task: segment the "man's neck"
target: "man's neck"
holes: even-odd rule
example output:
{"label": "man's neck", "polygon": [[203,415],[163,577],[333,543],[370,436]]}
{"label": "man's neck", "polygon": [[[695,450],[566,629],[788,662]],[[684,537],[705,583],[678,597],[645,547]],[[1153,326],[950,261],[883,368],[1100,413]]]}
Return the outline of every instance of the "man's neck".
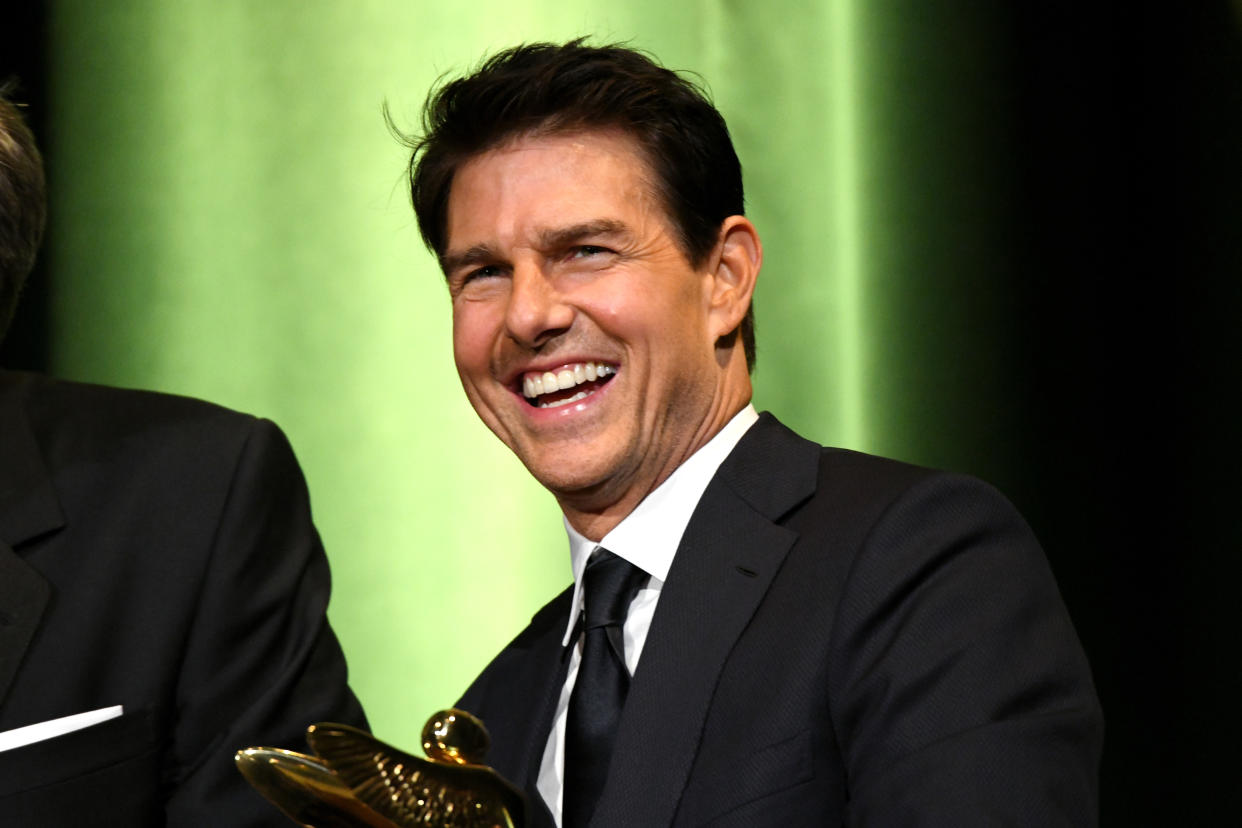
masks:
{"label": "man's neck", "polygon": [[645,481],[610,480],[606,483],[613,491],[600,490],[576,492],[556,497],[567,522],[582,536],[597,542],[618,525],[640,505],[649,495],[663,485],[680,467],[717,436],[739,413],[750,405],[749,385],[745,397],[737,400],[728,406],[716,406],[716,413],[705,417],[699,431],[686,444],[686,448],[667,459],[661,466],[659,472]]}

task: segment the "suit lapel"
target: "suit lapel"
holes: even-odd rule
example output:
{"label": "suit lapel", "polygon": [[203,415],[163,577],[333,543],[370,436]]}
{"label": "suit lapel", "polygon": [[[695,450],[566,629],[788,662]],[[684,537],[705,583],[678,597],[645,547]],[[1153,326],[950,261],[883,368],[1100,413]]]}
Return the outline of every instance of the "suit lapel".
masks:
{"label": "suit lapel", "polygon": [[12,375],[0,374],[0,704],[4,699],[38,626],[51,592],[49,583],[13,551],[19,544],[63,526],[61,510],[24,408],[23,383]]}
{"label": "suit lapel", "polygon": [[591,825],[598,826],[671,825],[698,749],[699,739],[715,687],[731,649],[754,614],[797,534],[774,522],[814,492],[818,447],[796,436],[765,414],[730,454],[707,489],[686,530],[665,585],[623,713],[608,782]]}
{"label": "suit lapel", "polygon": [[542,706],[537,708],[524,757],[526,763],[519,778],[525,780],[523,787],[526,797],[526,828],[554,828],[555,822],[552,813],[537,788],[538,777],[547,740],[552,727],[559,695],[566,678],[568,663],[568,649],[561,647],[559,637],[556,642],[560,654],[557,661],[549,666],[547,674],[552,679],[543,687]]}
{"label": "suit lapel", "polygon": [[514,782],[526,793],[526,824],[531,828],[552,828],[555,824],[551,812],[537,790],[538,776],[546,743],[551,729],[560,692],[565,680],[568,664],[568,649],[561,644],[572,595],[570,587],[546,607],[545,630],[531,650],[527,662],[531,670],[529,687],[537,688],[536,703],[524,738],[515,741],[519,751],[513,759],[515,765]]}

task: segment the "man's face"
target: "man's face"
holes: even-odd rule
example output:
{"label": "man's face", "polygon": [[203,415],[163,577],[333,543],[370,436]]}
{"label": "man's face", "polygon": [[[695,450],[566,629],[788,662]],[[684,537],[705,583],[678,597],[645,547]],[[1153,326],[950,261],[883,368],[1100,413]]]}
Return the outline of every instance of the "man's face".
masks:
{"label": "man's face", "polygon": [[449,201],[444,266],[452,299],[455,362],[465,391],[477,413],[564,507],[596,512],[620,507],[622,516],[711,436],[708,415],[719,401],[720,368],[714,355],[717,332],[710,312],[711,274],[693,268],[674,238],[670,221],[651,186],[650,170],[631,139],[614,132],[588,132],[522,138],[470,160],[455,173]]}

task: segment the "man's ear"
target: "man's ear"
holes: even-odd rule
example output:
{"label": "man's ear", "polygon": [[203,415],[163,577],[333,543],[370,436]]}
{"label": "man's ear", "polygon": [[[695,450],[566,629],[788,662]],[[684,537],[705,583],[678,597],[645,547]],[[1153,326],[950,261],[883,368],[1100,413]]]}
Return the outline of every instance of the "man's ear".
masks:
{"label": "man's ear", "polygon": [[737,330],[749,308],[762,262],[762,245],[756,228],[745,216],[735,215],[727,218],[722,222],[716,254],[713,258],[714,270],[711,274],[709,305],[713,336],[719,338]]}

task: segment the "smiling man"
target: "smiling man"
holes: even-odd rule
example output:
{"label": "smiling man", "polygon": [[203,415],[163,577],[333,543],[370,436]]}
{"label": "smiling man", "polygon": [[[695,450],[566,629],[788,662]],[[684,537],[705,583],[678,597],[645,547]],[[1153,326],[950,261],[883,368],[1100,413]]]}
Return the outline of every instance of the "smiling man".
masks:
{"label": "smiling man", "polygon": [[454,178],[447,216],[448,247],[442,258],[454,306],[455,356],[466,393],[484,421],[558,498],[571,525],[588,537],[602,538],[749,403],[750,385],[744,351],[731,343],[749,305],[760,258],[759,240],[750,222],[735,215],[721,229],[719,242],[696,267],[688,260],[663,209],[646,164],[633,140],[617,130],[576,131],[518,137],[461,165]]}
{"label": "smiling man", "polygon": [[750,406],[754,335],[751,299],[763,256],[757,230],[743,214],[741,170],[722,118],[696,87],[633,50],[575,43],[515,47],[432,93],[410,165],[412,195],[422,234],[442,264],[452,302],[455,361],[475,411],[561,504],[568,534],[574,584],[548,604],[470,687],[459,704],[484,718],[494,739],[491,763],[529,794],[529,824],[576,826],[919,824],[1083,825],[1094,822],[1101,721],[1089,670],[1040,548],[1022,520],[999,494],[977,481],[810,443]]}

